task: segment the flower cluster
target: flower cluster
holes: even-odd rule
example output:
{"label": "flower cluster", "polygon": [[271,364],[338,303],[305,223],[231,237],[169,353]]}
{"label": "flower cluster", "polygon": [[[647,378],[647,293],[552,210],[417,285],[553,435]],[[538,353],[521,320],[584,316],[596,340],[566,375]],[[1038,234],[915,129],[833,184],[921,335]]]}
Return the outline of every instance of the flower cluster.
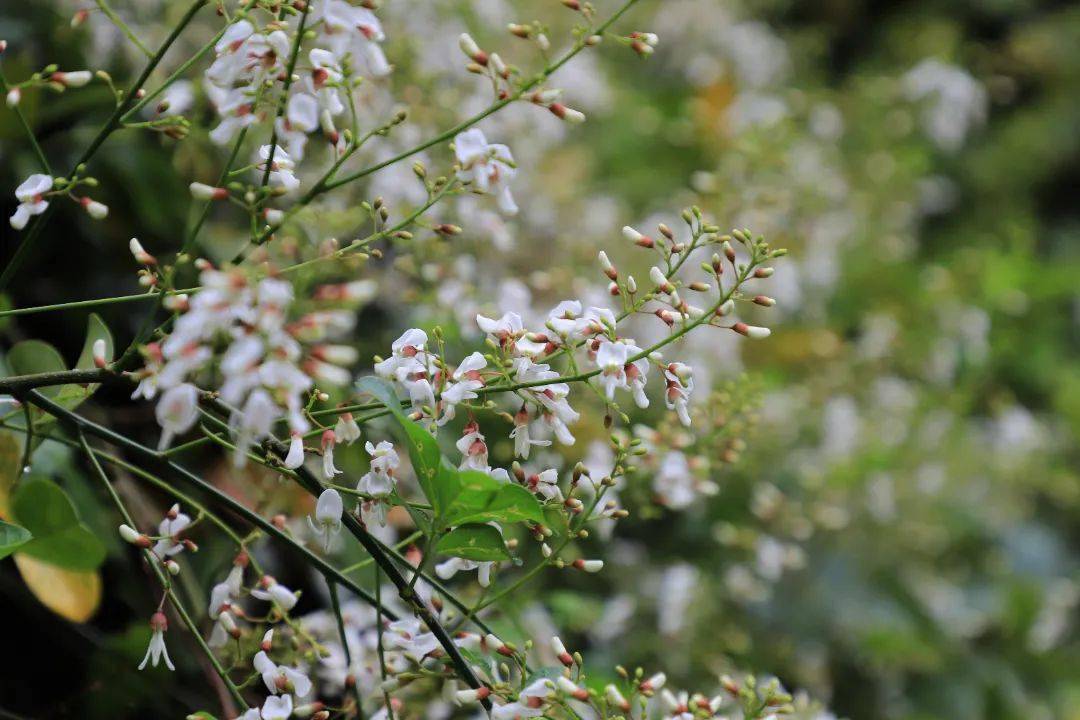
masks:
{"label": "flower cluster", "polygon": [[[293,287],[286,279],[271,277],[257,279],[248,271],[239,268],[217,269],[200,260],[202,287],[189,298],[182,295],[171,298],[180,313],[165,340],[144,346],[145,368],[138,373],[139,384],[132,396],[152,399],[161,391],[156,414],[163,430],[161,448],[168,445],[172,437],[191,428],[197,419],[199,394],[196,384],[200,373],[214,364],[222,379],[216,390],[222,401],[235,409],[229,422],[236,437],[235,459],[242,464],[249,447],[269,435],[275,423],[284,416],[295,438],[310,430],[312,424],[304,415],[309,392],[318,382],[333,386],[347,383],[350,375],[340,367],[355,361],[356,352],[348,346],[327,344],[327,340],[347,332],[353,325],[353,316],[345,310],[318,310],[292,318]],[[153,259],[133,240],[133,255],[144,263]],[[297,467],[304,457],[298,457],[290,458],[290,464]]]}
{"label": "flower cluster", "polygon": [[[379,45],[384,38],[380,21],[369,8],[353,6],[344,0],[323,0],[304,4],[303,9],[294,11],[290,20],[275,19],[258,26],[252,13],[229,25],[215,46],[216,58],[205,73],[204,85],[221,119],[210,135],[216,143],[228,143],[239,130],[258,121],[265,108],[284,104],[284,113],[275,120],[275,132],[285,148],[284,155],[294,161],[302,159],[309,134],[321,129],[329,144],[338,145],[341,138],[334,121],[347,108],[339,91],[347,91],[364,76],[377,77],[389,74],[390,67]],[[305,32],[314,32],[314,40],[306,51],[306,64],[293,56],[299,51],[300,36]],[[283,77],[288,96],[279,100],[274,95]],[[294,64],[300,69],[300,82],[292,82],[288,75]]]}

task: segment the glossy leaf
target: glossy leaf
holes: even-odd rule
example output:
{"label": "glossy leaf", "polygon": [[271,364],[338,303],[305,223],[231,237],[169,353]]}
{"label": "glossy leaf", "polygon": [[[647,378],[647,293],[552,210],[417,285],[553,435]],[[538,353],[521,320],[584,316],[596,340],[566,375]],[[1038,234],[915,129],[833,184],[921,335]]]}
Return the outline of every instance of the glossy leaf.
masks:
{"label": "glossy leaf", "polygon": [[16,551],[20,546],[24,545],[32,539],[32,534],[24,528],[18,525],[0,521],[0,559],[4,558]]}
{"label": "glossy leaf", "polygon": [[542,507],[533,494],[522,486],[510,483],[500,483],[488,474],[473,469],[458,473],[461,489],[446,515],[445,521],[449,525],[493,521],[504,523],[529,521],[540,523],[544,521]]}
{"label": "glossy leaf", "polygon": [[12,511],[14,518],[32,534],[34,538],[20,548],[20,554],[24,554],[65,569],[74,570],[93,570],[101,565],[105,557],[105,548],[102,542],[80,521],[70,500],[61,488],[51,481],[43,478],[35,478],[21,483],[12,500]]}
{"label": "glossy leaf", "polygon": [[[13,376],[63,371],[68,370],[58,350],[50,344],[39,340],[27,340],[15,344],[6,355],[6,361]],[[41,387],[40,392],[48,397],[54,397],[61,391],[59,386]]]}
{"label": "glossy leaf", "polygon": [[436,549],[439,553],[481,562],[485,562],[505,560],[510,558],[501,534],[497,529],[489,525],[477,524],[472,524],[459,527],[442,537],[436,545]]}

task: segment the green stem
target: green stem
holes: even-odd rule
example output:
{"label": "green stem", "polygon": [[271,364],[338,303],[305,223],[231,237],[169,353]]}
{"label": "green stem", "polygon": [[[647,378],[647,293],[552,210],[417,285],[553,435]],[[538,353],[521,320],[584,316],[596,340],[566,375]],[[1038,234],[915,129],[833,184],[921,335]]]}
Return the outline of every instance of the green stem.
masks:
{"label": "green stem", "polygon": [[294,73],[302,42],[310,5],[309,3],[304,3],[298,27],[287,66],[282,94],[278,101],[275,120],[272,126],[270,147],[261,183],[263,188],[267,187],[277,148],[278,135],[277,130],[277,121],[283,117],[288,99],[288,95],[293,79]]}
{"label": "green stem", "polygon": [[153,59],[153,53],[135,34],[131,29],[115,12],[105,0],[96,0],[97,6],[130,41],[145,55],[149,58]]}
{"label": "green stem", "polygon": [[[367,176],[436,145],[446,141],[524,96],[528,92],[541,84],[579,53],[588,46],[586,42],[588,35],[583,35],[568,52],[524,84],[514,93],[438,135],[422,143],[385,160],[326,184],[324,189],[331,190],[353,181]],[[628,0],[623,6],[592,31],[590,35],[601,34],[621,17],[638,0]]]}
{"label": "green stem", "polygon": [[352,658],[340,605],[339,595],[336,583],[329,578],[325,578],[330,596],[332,609],[336,619],[338,631],[346,662],[346,682],[350,687],[356,707],[357,717],[363,717],[362,702],[356,680],[352,675]]}
{"label": "green stem", "polygon": [[[89,161],[105,141],[121,124],[121,118],[134,101],[137,94],[142,86],[178,37],[208,0],[195,0],[148,63],[115,110],[74,165],[69,177],[75,174],[77,168]],[[54,202],[39,216],[26,237],[18,247],[7,266],[0,275],[0,293],[5,290],[27,259],[29,252],[36,243],[49,219],[59,204]]]}
{"label": "green stem", "polygon": [[[15,104],[12,108],[20,124],[24,130],[39,161],[42,167],[46,173],[52,176],[53,172],[48,160],[39,144],[33,131],[26,119],[19,105]],[[6,97],[9,90],[9,86],[6,77],[0,68],[0,92]]]}
{"label": "green stem", "polygon": [[[421,531],[416,531],[397,543],[394,548],[399,550],[408,546],[424,535]],[[368,566],[375,561],[371,557],[342,569],[343,573],[353,572]]]}
{"label": "green stem", "polygon": [[[186,468],[171,461],[163,455],[120,434],[74,413],[59,405],[35,390],[23,392],[21,399],[28,401],[57,418],[63,424],[124,448],[171,473],[232,512],[278,541],[305,560],[318,572],[333,577],[338,583],[369,603],[375,603],[372,595],[323,559],[295,541],[261,516]],[[384,614],[390,615],[389,611],[383,610]]]}
{"label": "green stem", "polygon": [[[174,591],[170,580],[160,566],[160,560],[149,550],[144,549],[142,553],[168,596],[172,605],[216,672],[240,707],[246,707],[247,703],[242,695],[203,638],[197,626]],[[93,467],[125,521],[131,527],[138,527],[126,508],[87,441],[81,427],[78,431],[79,441]]]}

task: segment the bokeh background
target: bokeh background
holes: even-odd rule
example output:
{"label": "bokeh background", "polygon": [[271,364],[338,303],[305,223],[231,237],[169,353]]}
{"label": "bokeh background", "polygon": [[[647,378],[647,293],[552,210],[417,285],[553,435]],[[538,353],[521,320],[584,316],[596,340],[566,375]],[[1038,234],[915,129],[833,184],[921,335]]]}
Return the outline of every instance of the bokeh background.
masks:
{"label": "bokeh background", "polygon": [[[519,597],[504,621],[523,636],[561,632],[599,668],[621,664],[665,669],[680,687],[710,688],[720,673],[736,668],[775,676],[851,720],[1080,718],[1080,477],[1080,295],[1080,6],[1064,2],[642,0],[620,27],[657,32],[662,42],[647,62],[610,42],[572,62],[553,82],[590,120],[573,128],[530,106],[515,107],[481,124],[491,141],[510,144],[520,168],[513,190],[523,213],[507,222],[483,199],[463,198],[439,213],[467,228],[453,243],[427,238],[370,266],[338,268],[310,278],[372,277],[382,290],[361,315],[362,370],[409,323],[442,326],[455,349],[476,347],[475,311],[515,310],[535,319],[564,296],[601,301],[605,284],[594,260],[598,248],[641,278],[649,260],[620,238],[620,226],[678,225],[680,208],[694,203],[723,227],[747,227],[789,251],[768,288],[779,304],[756,318],[774,327],[771,339],[753,344],[721,331],[693,337],[676,353],[698,371],[698,433],[682,437],[656,408],[633,419],[665,439],[619,491],[633,515],[602,541],[609,559],[604,574],[586,579],[552,571]],[[10,560],[0,563],[0,626],[4,634],[0,708],[25,717],[174,717],[178,707],[215,703],[192,653],[174,676],[136,674],[153,587],[114,537],[115,518],[78,458],[47,442],[35,453],[34,469],[58,479],[109,546],[100,595],[86,622],[61,621],[41,604]],[[65,207],[3,303],[18,308],[139,291],[126,243],[133,234],[158,255],[175,250],[190,215],[186,183],[216,176],[226,152],[206,139],[213,118],[194,76],[191,135],[180,142],[146,131],[116,135],[91,165],[111,214],[103,223]],[[557,2],[387,2],[382,12],[394,75],[361,89],[362,111],[373,122],[401,103],[410,107],[410,123],[365,154],[377,161],[486,105],[486,86],[462,70],[455,39],[465,29],[512,62],[536,68],[538,60],[504,31],[507,21],[545,20],[557,50],[575,18]],[[1,60],[8,79],[19,79],[47,63],[109,70],[122,84],[139,60],[98,12],[76,30],[67,23],[81,5],[57,0],[0,6],[0,36],[11,44]],[[66,168],[110,110],[109,92],[97,84],[61,95],[27,93],[22,105],[53,164]],[[361,233],[360,199],[383,195],[393,208],[418,201],[408,162],[331,197],[287,241],[307,244]],[[85,310],[0,319],[2,343],[40,337],[72,360],[82,346]],[[267,478],[231,476],[220,456],[198,458],[207,476],[265,511],[306,508]],[[13,188],[37,167],[12,113],[0,111],[0,188]],[[103,392],[86,411],[139,438],[154,438],[151,407],[132,405],[121,392]],[[655,482],[667,472],[717,483],[720,492],[675,511],[651,504]],[[112,4],[147,38],[160,42],[184,3],[120,0]],[[202,253],[229,258],[245,236],[244,223],[224,209],[203,234]],[[184,590],[199,600],[229,556],[207,533]],[[147,308],[127,303],[98,309],[122,344],[138,330]],[[560,461],[604,464],[598,408],[591,426]],[[153,518],[166,500],[121,478],[127,493]],[[209,13],[181,43],[191,51],[213,34]],[[20,237],[3,224],[0,257],[8,259]],[[445,147],[422,158],[438,173],[450,165]],[[511,446],[496,442],[492,464],[509,463]],[[282,567],[279,574],[303,586],[303,569]],[[0,209],[10,215],[16,200],[5,190]],[[313,151],[304,167],[317,174],[321,156]],[[639,340],[660,330],[643,322]]]}

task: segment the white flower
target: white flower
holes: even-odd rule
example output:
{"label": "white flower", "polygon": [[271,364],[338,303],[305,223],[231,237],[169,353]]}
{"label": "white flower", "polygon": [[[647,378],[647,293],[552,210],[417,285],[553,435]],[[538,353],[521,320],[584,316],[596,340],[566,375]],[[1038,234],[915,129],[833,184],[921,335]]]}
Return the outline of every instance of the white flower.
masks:
{"label": "white flower", "polygon": [[293,701],[291,695],[271,695],[266,698],[262,707],[260,717],[264,720],[287,720],[293,715]]}
{"label": "white flower", "polygon": [[53,179],[50,175],[42,174],[33,174],[17,187],[15,194],[20,203],[10,219],[11,227],[17,230],[23,230],[31,217],[43,213],[47,208],[50,202],[44,199],[44,194],[53,189]]}
{"label": "white flower", "polygon": [[251,590],[251,595],[258,599],[272,602],[286,612],[290,610],[296,605],[298,598],[296,594],[285,586],[279,583],[273,577],[265,576],[262,582],[263,588],[256,588]]}
{"label": "white flower", "polygon": [[315,20],[323,20],[319,30],[319,43],[327,46],[334,55],[341,58],[351,53],[355,58],[365,65],[368,72],[372,75],[378,77],[388,74],[391,69],[378,43],[385,39],[380,22],[373,12],[369,9],[352,5],[344,0],[326,0],[316,5]]}
{"label": "white flower", "polygon": [[530,415],[527,407],[524,403],[515,417],[515,427],[510,433],[510,437],[515,441],[515,456],[528,459],[532,445],[543,446],[550,446],[552,441],[543,439],[533,439],[530,429]]}
{"label": "white flower", "polygon": [[198,389],[190,383],[183,383],[165,391],[154,410],[158,422],[162,429],[162,434],[158,446],[159,451],[167,448],[175,435],[184,433],[193,426],[198,416]]}
{"label": "white flower", "polygon": [[432,632],[421,632],[419,619],[409,618],[390,623],[386,628],[387,632],[385,639],[387,646],[391,648],[400,648],[405,654],[416,662],[420,662],[430,653],[439,648],[439,642]]}
{"label": "white flower", "polygon": [[[272,163],[270,167],[269,179],[272,183],[283,188],[289,193],[300,187],[300,182],[293,172],[295,165],[287,152],[282,147],[278,147],[274,150]],[[264,171],[270,157],[272,145],[262,145],[258,152],[261,163],[258,167]]]}
{"label": "white flower", "polygon": [[490,712],[490,717],[494,720],[517,720],[520,718],[529,718],[542,716],[543,712],[542,708],[534,708],[519,701],[501,705],[493,706]]}
{"label": "white flower", "polygon": [[195,96],[192,84],[189,80],[179,80],[169,85],[163,93],[159,102],[155,105],[147,105],[142,112],[149,117],[158,114],[158,108],[164,108],[163,112],[173,115],[182,115],[194,102]]}
{"label": "white flower", "polygon": [[458,571],[478,570],[478,583],[483,587],[489,587],[492,569],[497,564],[493,562],[479,562],[457,557],[453,557],[446,561],[436,565],[435,569],[437,576],[443,579],[448,579],[454,576]]}
{"label": "white flower", "polygon": [[326,489],[320,494],[317,503],[314,521],[308,516],[308,522],[316,537],[323,537],[324,549],[328,550],[330,542],[333,536],[340,531],[343,511],[343,500],[336,489]]}
{"label": "white flower", "polygon": [[614,392],[617,387],[627,387],[625,368],[628,355],[628,346],[621,342],[614,342],[606,341],[601,343],[596,352],[595,362],[598,368],[602,371],[599,380],[600,384],[604,388],[606,397],[610,401],[614,399]]}
{"label": "white flower", "polygon": [[169,657],[163,636],[168,627],[167,617],[159,611],[153,614],[150,620],[150,625],[152,629],[152,634],[146,654],[138,667],[139,671],[144,669],[148,662],[155,668],[162,659],[170,670],[176,670]]}
{"label": "white flower", "polygon": [[539,494],[548,500],[553,499],[561,500],[562,496],[561,491],[558,485],[558,471],[555,469],[548,469],[539,473],[528,476],[526,480],[526,485],[530,491]]}
{"label": "white flower", "polygon": [[339,414],[334,431],[337,442],[344,442],[350,445],[361,437],[361,431],[352,414],[347,412]]}
{"label": "white flower", "polygon": [[357,486],[357,491],[376,498],[385,497],[393,491],[396,485],[394,473],[400,462],[399,458],[391,443],[387,441],[381,441],[374,447],[370,441],[365,444],[365,449],[371,457],[370,471],[362,476]]}
{"label": "white flower", "polygon": [[208,616],[216,621],[209,641],[210,647],[221,647],[226,643],[231,632],[235,625],[230,612],[231,605],[239,596],[242,588],[243,572],[243,566],[235,563],[226,579],[212,587],[208,609]]}
{"label": "white flower", "polygon": [[265,651],[259,651],[253,659],[253,665],[256,671],[260,673],[267,688],[272,694],[285,694],[292,693],[301,698],[306,697],[312,690],[311,680],[303,673],[291,667],[277,664],[271,660]]}
{"label": "white flower", "polygon": [[456,447],[463,455],[463,459],[459,469],[472,469],[487,472],[488,468],[488,451],[484,435],[480,433],[478,424],[474,421],[467,424],[463,430],[463,436],[456,442]]}
{"label": "white flower", "polygon": [[456,405],[467,400],[476,399],[478,390],[484,387],[484,382],[479,371],[487,366],[487,362],[482,353],[474,352],[463,360],[451,377],[453,381],[442,391],[443,414],[439,421],[440,426],[455,417]]}
{"label": "white flower", "polygon": [[[566,445],[574,445],[575,439],[567,426],[577,421],[580,416],[569,404],[566,398],[569,393],[569,387],[567,383],[554,382],[550,384],[538,385],[527,389],[545,410],[541,417],[541,422],[551,428],[560,442]],[[530,383],[540,381],[554,380],[561,377],[546,364],[537,364],[526,358],[518,358],[515,363],[515,378],[520,383]]]}
{"label": "white flower", "polygon": [[561,301],[548,314],[547,325],[561,335],[568,336],[577,334],[581,327],[580,317],[582,309],[581,302],[574,300]]}
{"label": "white flower", "polygon": [[692,369],[687,365],[677,362],[669,364],[664,370],[664,374],[667,384],[667,389],[665,393],[665,403],[669,409],[675,409],[682,424],[688,427],[692,423],[688,410],[688,401],[694,387]]}
{"label": "white flower", "polygon": [[334,462],[333,450],[336,443],[336,437],[333,430],[327,430],[323,432],[322,439],[323,467],[323,473],[326,480],[332,480],[336,474],[341,474],[341,471],[335,467]]}
{"label": "white flower", "polygon": [[481,330],[489,335],[502,346],[512,346],[513,342],[523,334],[523,324],[520,315],[514,312],[506,312],[497,320],[479,314],[475,317],[477,324]]}
{"label": "white flower", "polygon": [[653,480],[653,489],[664,504],[673,509],[682,509],[688,507],[700,496],[714,495],[719,490],[712,481],[698,479],[694,474],[685,455],[678,451],[671,451],[664,456]]}
{"label": "white flower", "polygon": [[984,87],[964,69],[933,58],[926,58],[904,76],[902,82],[904,93],[911,100],[929,99],[921,118],[924,130],[939,147],[949,151],[956,151],[961,147],[969,131],[986,120],[988,95]]}
{"label": "white flower", "polygon": [[184,545],[178,540],[179,534],[191,524],[191,517],[179,511],[181,507],[176,503],[169,511],[159,525],[158,530],[159,539],[152,549],[155,555],[163,559],[177,554],[183,551]]}
{"label": "white flower", "polygon": [[300,467],[304,462],[304,451],[303,434],[298,432],[292,432],[291,437],[290,444],[288,452],[284,462],[285,466],[290,469],[295,469]]}
{"label": "white flower", "polygon": [[276,419],[282,414],[280,408],[276,405],[268,392],[261,387],[251,392],[241,411],[230,418],[230,426],[237,432],[236,449],[234,456],[236,466],[242,466],[246,459],[245,453],[251,444],[269,434]]}
{"label": "white flower", "polygon": [[509,184],[516,173],[516,167],[508,146],[498,144],[488,144],[482,131],[476,128],[472,128],[457,135],[454,141],[455,154],[460,165],[457,175],[462,181],[472,183],[472,188],[480,193],[496,195],[500,210],[508,216],[518,213],[518,208],[509,190]]}

